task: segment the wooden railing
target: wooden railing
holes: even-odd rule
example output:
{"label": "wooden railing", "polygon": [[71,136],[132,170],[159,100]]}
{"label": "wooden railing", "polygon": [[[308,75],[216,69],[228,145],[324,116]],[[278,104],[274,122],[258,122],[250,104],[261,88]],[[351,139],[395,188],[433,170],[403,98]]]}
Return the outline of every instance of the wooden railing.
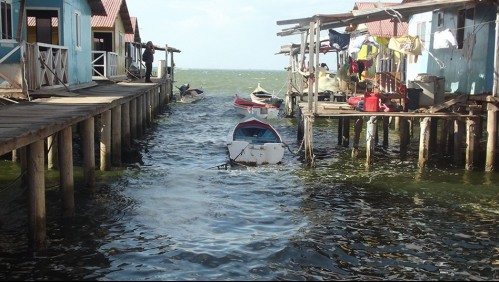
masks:
{"label": "wooden railing", "polygon": [[68,82],[68,48],[63,46],[40,43],[26,43],[26,78],[29,90],[34,90],[40,89],[43,86],[66,85]]}
{"label": "wooden railing", "polygon": [[99,51],[92,51],[92,68],[93,76],[98,77],[107,78],[118,75],[118,54],[113,52]]}

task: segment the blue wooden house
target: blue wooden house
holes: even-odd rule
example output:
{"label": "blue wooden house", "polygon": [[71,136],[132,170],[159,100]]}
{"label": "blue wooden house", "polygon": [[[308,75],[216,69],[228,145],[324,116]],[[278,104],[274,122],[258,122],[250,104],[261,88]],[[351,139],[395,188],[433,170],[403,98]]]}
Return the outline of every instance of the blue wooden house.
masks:
{"label": "blue wooden house", "polygon": [[0,36],[0,96],[8,98],[29,99],[31,92],[45,88],[64,87],[69,88],[74,87],[92,82],[91,67],[91,31],[90,24],[92,15],[106,15],[101,0],[53,0],[49,1],[41,0],[6,0],[1,2],[0,25],[2,32]]}
{"label": "blue wooden house", "polygon": [[[459,1],[461,5],[443,6],[428,12],[415,14],[410,17],[409,32],[413,35],[419,36],[426,50],[416,64],[408,64],[407,72],[409,81],[413,79],[420,73],[427,73],[445,79],[445,91],[458,94],[484,94],[491,93],[493,86],[493,78],[496,35],[495,37],[497,4],[487,1]],[[412,4],[418,1],[407,0],[402,3]],[[432,1],[438,3],[447,1]]]}

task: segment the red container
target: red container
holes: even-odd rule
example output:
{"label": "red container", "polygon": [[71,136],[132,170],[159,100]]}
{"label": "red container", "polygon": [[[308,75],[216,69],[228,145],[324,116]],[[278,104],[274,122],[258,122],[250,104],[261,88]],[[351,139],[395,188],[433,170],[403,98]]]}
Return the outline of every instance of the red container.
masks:
{"label": "red container", "polygon": [[364,111],[367,112],[378,112],[379,110],[379,100],[377,96],[375,95],[366,95],[364,99]]}

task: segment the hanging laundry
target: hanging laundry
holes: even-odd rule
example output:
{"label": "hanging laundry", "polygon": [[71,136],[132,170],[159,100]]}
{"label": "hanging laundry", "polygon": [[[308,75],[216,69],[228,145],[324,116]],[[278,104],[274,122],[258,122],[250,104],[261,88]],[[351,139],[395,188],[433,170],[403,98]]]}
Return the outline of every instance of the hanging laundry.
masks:
{"label": "hanging laundry", "polygon": [[351,38],[348,50],[349,54],[351,55],[354,53],[358,53],[361,49],[363,45],[373,45],[377,48],[379,49],[379,45],[376,41],[373,36],[367,35],[362,35],[355,38]]}
{"label": "hanging laundry", "polygon": [[392,37],[389,42],[388,47],[389,48],[404,54],[419,55],[423,54],[422,53],[421,46],[421,41],[420,41],[418,36],[412,36],[406,35],[404,36]]}
{"label": "hanging laundry", "polygon": [[410,56],[410,62],[417,62],[418,56],[422,54],[422,45],[420,41],[418,36],[414,36],[404,35],[405,36],[391,37],[388,46],[389,50],[390,49]]}
{"label": "hanging laundry", "polygon": [[330,47],[337,51],[345,50],[347,49],[350,42],[350,34],[343,34],[336,31],[332,29],[329,29],[329,39]]}
{"label": "hanging laundry", "polygon": [[457,46],[457,42],[454,36],[448,27],[446,30],[440,31],[435,32],[434,35],[433,49],[456,48],[455,47]]}

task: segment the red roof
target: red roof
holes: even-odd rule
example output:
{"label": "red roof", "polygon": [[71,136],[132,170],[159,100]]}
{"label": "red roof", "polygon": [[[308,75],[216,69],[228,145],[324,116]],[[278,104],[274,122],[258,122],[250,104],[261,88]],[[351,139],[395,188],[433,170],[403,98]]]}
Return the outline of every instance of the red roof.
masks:
{"label": "red roof", "polygon": [[92,16],[91,23],[91,27],[101,27],[110,28],[114,27],[118,15],[121,16],[125,29],[125,33],[133,33],[133,29],[128,10],[125,0],[102,0],[102,4],[104,5],[106,12],[107,16],[102,16],[96,15]]}
{"label": "red roof", "polygon": [[132,25],[133,33],[126,33],[125,36],[125,42],[139,42],[141,41],[138,26],[138,21],[136,17],[130,17]]}
{"label": "red roof", "polygon": [[[368,33],[373,36],[389,38],[395,36],[400,36],[408,34],[408,24],[405,22],[396,22],[390,19],[385,20],[377,21],[365,23],[368,29]],[[387,7],[387,13],[396,14],[388,8],[391,6],[400,5],[400,3],[389,3],[363,2],[356,2],[353,10],[366,10],[378,8],[383,7]]]}

